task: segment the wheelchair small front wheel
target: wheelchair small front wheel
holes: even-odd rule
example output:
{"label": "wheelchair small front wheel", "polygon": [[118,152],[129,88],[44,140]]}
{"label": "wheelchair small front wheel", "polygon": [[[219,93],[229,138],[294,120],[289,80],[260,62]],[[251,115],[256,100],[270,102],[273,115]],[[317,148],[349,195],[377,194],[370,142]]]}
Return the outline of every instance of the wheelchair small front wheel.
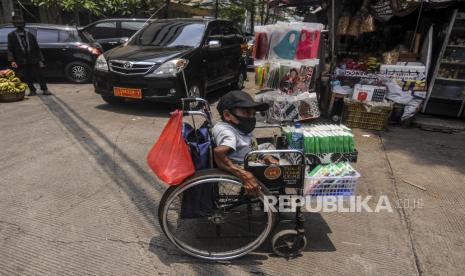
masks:
{"label": "wheelchair small front wheel", "polygon": [[161,228],[167,237],[174,245],[187,254],[203,259],[216,261],[233,259],[245,255],[262,244],[271,232],[275,221],[275,214],[271,212],[265,212],[263,208],[263,194],[257,198],[253,198],[245,194],[240,180],[236,177],[216,169],[200,172],[179,185],[171,187],[164,194],[159,206],[159,220]]}
{"label": "wheelchair small front wheel", "polygon": [[279,256],[287,258],[293,258],[299,256],[306,247],[307,243],[307,239],[303,233],[299,233],[293,229],[287,229],[279,232],[274,235],[272,239],[272,248],[274,253]]}

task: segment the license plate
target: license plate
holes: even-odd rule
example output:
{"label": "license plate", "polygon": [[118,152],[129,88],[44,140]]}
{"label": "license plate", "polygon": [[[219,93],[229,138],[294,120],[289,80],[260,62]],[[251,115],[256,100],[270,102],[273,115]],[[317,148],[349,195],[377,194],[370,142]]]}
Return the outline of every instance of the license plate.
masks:
{"label": "license plate", "polygon": [[126,88],[118,87],[114,87],[113,92],[114,90],[114,95],[120,97],[133,98],[138,99],[142,99],[142,93],[141,89]]}

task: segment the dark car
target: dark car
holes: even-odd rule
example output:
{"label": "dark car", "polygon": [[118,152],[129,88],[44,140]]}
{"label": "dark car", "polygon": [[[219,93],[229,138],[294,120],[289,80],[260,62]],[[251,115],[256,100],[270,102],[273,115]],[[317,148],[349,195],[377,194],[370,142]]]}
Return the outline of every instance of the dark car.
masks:
{"label": "dark car", "polygon": [[255,42],[255,35],[252,33],[246,33],[245,35],[247,42],[247,67],[249,71],[254,71],[255,68],[253,54],[253,49]]}
{"label": "dark car", "polygon": [[96,21],[82,28],[82,29],[91,34],[94,39],[102,46],[104,51],[106,51],[122,44],[128,40],[135,33],[142,28],[147,19],[139,18],[115,18],[111,19],[107,19]]}
{"label": "dark car", "polygon": [[209,19],[166,19],[152,22],[136,34],[126,43],[105,53],[97,59],[94,74],[94,82],[95,92],[102,95],[103,99],[109,103],[121,102],[126,98],[132,98],[141,100],[173,102],[182,97],[205,97],[205,93],[227,86],[242,88],[246,75],[245,53],[246,49],[245,39],[240,29],[228,21]]}
{"label": "dark car", "polygon": [[[41,24],[27,24],[25,28],[36,37],[45,59],[44,75],[47,77],[66,77],[67,80],[77,83],[89,82],[92,78],[92,72],[94,64],[97,58],[102,52],[101,46],[96,43],[90,35],[83,31],[80,31],[75,27],[61,25]],[[7,56],[7,35],[15,29],[11,24],[0,25],[0,68],[6,68],[10,66]]]}

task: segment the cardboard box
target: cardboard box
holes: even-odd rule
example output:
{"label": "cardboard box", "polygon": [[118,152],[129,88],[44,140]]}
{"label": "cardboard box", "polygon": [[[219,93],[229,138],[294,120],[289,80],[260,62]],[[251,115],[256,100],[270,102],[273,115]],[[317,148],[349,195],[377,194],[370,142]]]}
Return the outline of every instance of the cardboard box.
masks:
{"label": "cardboard box", "polygon": [[387,91],[387,90],[384,86],[380,86],[366,85],[356,84],[354,87],[352,98],[358,101],[364,102],[365,101],[371,101],[382,102],[385,98]]}

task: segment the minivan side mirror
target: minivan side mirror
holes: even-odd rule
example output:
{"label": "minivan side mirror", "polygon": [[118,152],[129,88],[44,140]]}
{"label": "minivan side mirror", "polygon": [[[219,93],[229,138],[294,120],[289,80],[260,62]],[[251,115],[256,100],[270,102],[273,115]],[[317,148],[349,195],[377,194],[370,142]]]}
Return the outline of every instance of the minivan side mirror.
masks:
{"label": "minivan side mirror", "polygon": [[208,48],[211,49],[217,49],[221,47],[221,42],[218,40],[212,40],[208,41]]}

